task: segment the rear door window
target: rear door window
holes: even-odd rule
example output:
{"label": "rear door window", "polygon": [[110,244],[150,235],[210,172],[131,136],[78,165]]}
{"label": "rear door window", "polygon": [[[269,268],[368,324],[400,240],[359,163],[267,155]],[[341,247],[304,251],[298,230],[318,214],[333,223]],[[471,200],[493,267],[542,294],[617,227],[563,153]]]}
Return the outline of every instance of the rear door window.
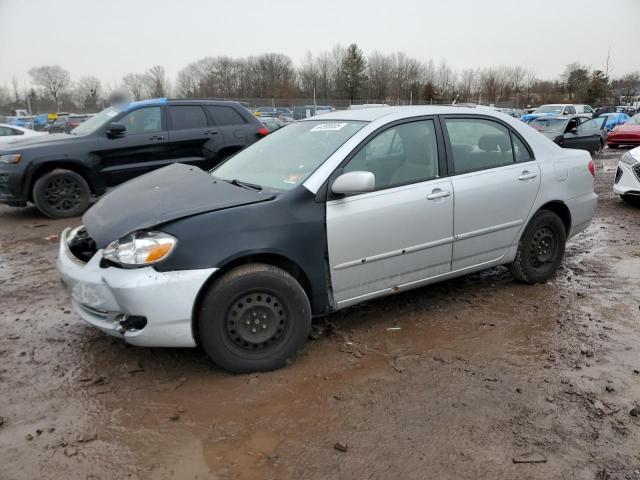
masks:
{"label": "rear door window", "polygon": [[[457,118],[446,118],[445,125],[449,138],[453,156],[454,174],[460,174],[485,169],[494,168],[514,163],[514,155],[509,130],[503,125],[493,121],[481,119]],[[525,155],[521,153],[521,158]]]}
{"label": "rear door window", "polygon": [[210,105],[206,107],[208,111],[212,117],[217,126],[239,125],[243,125],[247,123],[243,117],[234,109],[232,107],[224,106],[218,106]]}
{"label": "rear door window", "polygon": [[207,119],[204,111],[199,105],[177,105],[168,107],[169,115],[171,122],[172,130],[182,130],[200,128],[207,128]]}

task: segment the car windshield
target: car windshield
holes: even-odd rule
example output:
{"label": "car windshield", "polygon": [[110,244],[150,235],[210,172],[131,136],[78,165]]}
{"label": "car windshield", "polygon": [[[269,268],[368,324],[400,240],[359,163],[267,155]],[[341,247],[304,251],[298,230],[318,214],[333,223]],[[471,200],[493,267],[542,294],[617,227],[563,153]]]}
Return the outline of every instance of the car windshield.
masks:
{"label": "car windshield", "polygon": [[89,118],[71,131],[72,135],[84,135],[91,134],[104,125],[112,120],[120,111],[118,108],[110,107]]}
{"label": "car windshield", "polygon": [[229,181],[235,180],[277,190],[289,190],[300,184],[332,154],[353,135],[364,126],[366,122],[356,121],[305,121],[291,124],[278,130],[238,153],[210,172],[214,177]]}
{"label": "car windshield", "polygon": [[640,125],[640,114],[636,114],[626,123],[631,124],[633,124]]}
{"label": "car windshield", "polygon": [[534,113],[560,113],[562,110],[562,106],[558,105],[543,105],[534,111]]}
{"label": "car windshield", "polygon": [[564,131],[565,125],[566,127],[567,120],[562,118],[538,118],[531,121],[529,125],[537,130],[542,131]]}

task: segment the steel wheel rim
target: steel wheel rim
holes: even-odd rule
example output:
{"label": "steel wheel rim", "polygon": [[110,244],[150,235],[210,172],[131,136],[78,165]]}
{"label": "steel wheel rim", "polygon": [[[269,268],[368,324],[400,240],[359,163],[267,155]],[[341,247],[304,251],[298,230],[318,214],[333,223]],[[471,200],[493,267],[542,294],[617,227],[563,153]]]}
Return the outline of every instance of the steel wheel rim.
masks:
{"label": "steel wheel rim", "polygon": [[234,345],[249,352],[261,351],[277,343],[286,332],[288,324],[288,314],[280,299],[271,292],[256,291],[238,296],[231,305],[228,310],[225,321],[226,325],[226,332],[229,338]]}
{"label": "steel wheel rim", "polygon": [[82,192],[81,186],[75,179],[64,177],[54,177],[45,184],[43,191],[43,196],[48,205],[54,210],[59,212],[63,212],[71,210],[75,208],[80,204]]}
{"label": "steel wheel rim", "polygon": [[543,226],[534,233],[529,250],[529,254],[532,266],[536,269],[540,269],[554,262],[556,256],[556,252],[558,244],[556,236],[552,229],[546,226]]}

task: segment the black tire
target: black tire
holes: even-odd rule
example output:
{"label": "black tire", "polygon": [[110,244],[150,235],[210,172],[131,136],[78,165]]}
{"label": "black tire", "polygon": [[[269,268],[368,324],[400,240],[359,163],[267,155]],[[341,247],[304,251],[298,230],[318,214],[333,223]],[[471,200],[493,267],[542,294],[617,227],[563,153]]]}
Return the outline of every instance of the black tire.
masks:
{"label": "black tire", "polygon": [[282,367],[303,347],[311,330],[311,308],[305,291],[293,277],[282,269],[267,264],[249,264],[232,269],[210,286],[204,297],[198,313],[198,321],[200,341],[207,354],[217,365],[231,372],[243,373],[274,370]]}
{"label": "black tire", "polygon": [[89,205],[91,196],[89,185],[83,177],[77,173],[73,171],[65,169],[56,169],[39,177],[34,184],[32,193],[34,202],[40,212],[51,218],[66,218],[78,216],[85,212]]}
{"label": "black tire", "polygon": [[519,243],[516,257],[510,268],[512,275],[519,281],[532,284],[545,282],[554,275],[562,260],[564,255],[566,239],[566,231],[562,220],[553,212],[546,210],[541,210],[535,214],[525,229]]}
{"label": "black tire", "polygon": [[616,149],[620,146],[616,144],[607,144],[608,147],[612,149]]}
{"label": "black tire", "polygon": [[621,199],[628,204],[634,206],[640,206],[640,198],[639,196],[621,195]]}

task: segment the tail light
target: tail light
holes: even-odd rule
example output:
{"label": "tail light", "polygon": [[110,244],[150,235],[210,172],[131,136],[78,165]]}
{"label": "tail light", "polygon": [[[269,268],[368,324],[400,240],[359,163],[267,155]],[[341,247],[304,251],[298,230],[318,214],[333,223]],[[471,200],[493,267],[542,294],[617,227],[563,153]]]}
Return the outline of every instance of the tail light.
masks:
{"label": "tail light", "polygon": [[592,176],[595,178],[596,174],[596,169],[595,162],[592,160],[590,160],[588,164],[588,169]]}
{"label": "tail light", "polygon": [[258,129],[258,134],[261,136],[265,136],[269,134],[269,130],[265,127],[262,127]]}

